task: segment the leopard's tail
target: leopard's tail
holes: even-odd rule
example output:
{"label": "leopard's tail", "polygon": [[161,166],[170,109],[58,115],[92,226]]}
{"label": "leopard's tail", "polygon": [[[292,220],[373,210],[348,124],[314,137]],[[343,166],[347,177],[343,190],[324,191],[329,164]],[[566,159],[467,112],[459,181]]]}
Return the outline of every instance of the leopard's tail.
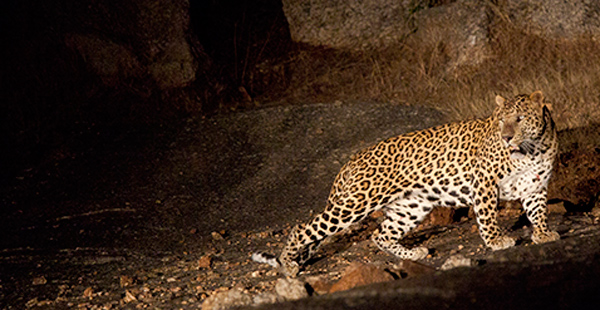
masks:
{"label": "leopard's tail", "polygon": [[270,265],[275,268],[279,268],[281,265],[277,257],[274,255],[267,253],[260,252],[256,252],[252,254],[251,259],[256,262]]}

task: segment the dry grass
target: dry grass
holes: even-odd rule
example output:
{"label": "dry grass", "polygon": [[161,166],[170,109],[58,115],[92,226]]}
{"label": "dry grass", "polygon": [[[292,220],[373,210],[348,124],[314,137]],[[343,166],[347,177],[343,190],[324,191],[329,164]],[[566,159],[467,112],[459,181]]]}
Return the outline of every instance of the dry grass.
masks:
{"label": "dry grass", "polygon": [[[555,116],[559,129],[574,128],[600,122],[600,43],[587,38],[564,41],[546,39],[520,31],[507,22],[499,22],[494,27],[487,59],[475,66],[452,67],[448,50],[439,40],[407,41],[403,46],[370,53],[358,54],[320,49],[299,48],[287,61],[286,91],[283,100],[293,102],[374,101],[413,105],[429,105],[445,111],[450,120],[479,117],[489,114],[494,107],[493,98],[497,94],[507,97],[522,93],[529,93],[539,89],[545,93],[547,100],[553,104]],[[262,101],[272,100],[277,97],[267,93]]]}

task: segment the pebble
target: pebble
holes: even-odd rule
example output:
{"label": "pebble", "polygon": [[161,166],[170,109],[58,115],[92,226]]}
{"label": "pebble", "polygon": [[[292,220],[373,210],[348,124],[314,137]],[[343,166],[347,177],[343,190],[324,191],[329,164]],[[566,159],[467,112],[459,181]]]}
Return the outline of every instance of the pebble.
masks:
{"label": "pebble", "polygon": [[217,233],[216,231],[211,233],[211,238],[212,236],[213,240],[218,241],[223,241],[224,239],[223,235],[218,232]]}
{"label": "pebble", "polygon": [[282,300],[281,300],[280,296],[272,292],[264,292],[266,293],[259,294],[254,297],[253,300],[254,305],[267,304],[279,302],[284,301]]}
{"label": "pebble", "polygon": [[209,297],[202,303],[202,310],[223,310],[231,308],[236,307],[246,306],[252,304],[253,300],[250,295],[244,292],[243,288],[239,287],[235,287],[225,291],[220,291],[213,295]]}
{"label": "pebble", "polygon": [[277,280],[275,286],[275,290],[277,294],[286,300],[295,300],[303,298],[308,297],[308,293],[306,289],[305,283],[297,279],[293,278],[281,278]]}
{"label": "pebble", "polygon": [[129,303],[137,300],[137,299],[129,290],[125,290],[125,295],[123,299],[124,304],[125,303]]}
{"label": "pebble", "polygon": [[43,276],[39,277],[37,277],[33,278],[32,283],[32,285],[43,285],[47,283],[47,279]]}
{"label": "pebble", "polygon": [[465,257],[461,255],[455,255],[450,257],[444,262],[440,268],[440,270],[448,270],[459,267],[471,267],[472,263],[470,259]]}
{"label": "pebble", "polygon": [[356,287],[374,283],[385,282],[394,280],[393,276],[383,269],[371,264],[355,263],[350,264],[344,271],[342,278],[337,283],[333,284],[330,290],[330,293],[346,290]]}
{"label": "pebble", "polygon": [[201,269],[208,269],[211,267],[212,261],[212,257],[209,255],[203,255],[198,261],[198,267]]}

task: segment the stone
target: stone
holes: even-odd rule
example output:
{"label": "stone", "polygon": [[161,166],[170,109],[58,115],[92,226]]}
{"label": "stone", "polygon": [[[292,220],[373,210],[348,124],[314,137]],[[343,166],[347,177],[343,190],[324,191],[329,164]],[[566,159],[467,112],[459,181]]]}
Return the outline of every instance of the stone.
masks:
{"label": "stone", "polygon": [[477,65],[483,62],[490,53],[488,44],[489,40],[489,27],[490,21],[488,4],[476,1],[460,0],[451,3],[417,11],[414,16],[417,31],[409,39],[413,41],[419,41],[418,45],[430,46],[436,48],[442,48],[444,52],[450,59],[449,69],[454,69],[466,65]]}
{"label": "stone", "polygon": [[371,264],[355,263],[357,262],[351,264],[344,270],[342,278],[331,287],[329,291],[330,293],[347,290],[352,288],[375,283],[393,281],[394,277],[389,273],[381,268]]}
{"label": "stone", "polygon": [[553,173],[548,189],[548,195],[549,199],[557,199],[561,200],[566,211],[571,212],[588,212],[592,209],[600,191],[600,152],[592,150],[580,149],[560,154],[558,158],[559,163],[557,169]]}
{"label": "stone", "polygon": [[117,43],[108,38],[102,38],[92,34],[68,34],[65,38],[66,45],[77,51],[85,61],[90,71],[99,77],[104,84],[110,86],[117,86],[121,81],[135,76],[140,74],[142,69],[138,59],[128,47]]}
{"label": "stone", "polygon": [[135,281],[133,278],[126,275],[121,275],[119,278],[120,287],[124,288],[133,285]]}
{"label": "stone", "polygon": [[125,295],[122,300],[124,303],[128,303],[132,302],[137,301],[137,299],[135,295],[129,290],[125,290]]}
{"label": "stone", "polygon": [[43,276],[39,276],[41,277],[37,277],[33,278],[32,283],[32,285],[36,286],[37,285],[43,285],[47,283],[47,279]]}
{"label": "stone", "polygon": [[295,300],[307,297],[309,296],[304,282],[294,278],[281,278],[276,281],[275,288],[276,293],[280,296],[285,300]]}
{"label": "stone", "polygon": [[444,262],[440,268],[440,270],[448,270],[459,267],[471,267],[472,263],[471,259],[467,258],[466,258],[462,255],[455,255],[450,257]]}
{"label": "stone", "polygon": [[206,299],[202,304],[202,310],[223,310],[235,307],[246,306],[252,304],[253,298],[248,294],[244,292],[243,288],[237,286],[232,289],[218,292],[211,296]]}
{"label": "stone", "polygon": [[202,256],[198,261],[198,267],[201,269],[207,269],[211,267],[212,263],[212,259],[211,255],[207,255],[209,254]]}
{"label": "stone", "polygon": [[410,12],[409,1],[381,0],[372,1],[316,0],[283,0],[283,10],[289,25],[292,40],[312,45],[353,50],[362,50],[375,47],[379,47],[398,42],[413,31],[408,19]]}
{"label": "stone", "polygon": [[600,38],[600,2],[588,0],[507,0],[504,7],[501,8],[505,15],[518,28],[530,33],[552,39],[566,39],[571,40],[578,37],[585,36],[589,36],[596,39]]}
{"label": "stone", "polygon": [[563,214],[567,213],[567,211],[564,205],[564,202],[560,201],[562,202],[550,204],[547,207],[549,215],[550,214]]}
{"label": "stone", "polygon": [[308,277],[307,276],[306,281],[310,286],[315,293],[319,295],[327,294],[331,288],[332,284],[332,283],[328,282],[326,278],[322,276],[311,276],[313,277]]}
{"label": "stone", "polygon": [[264,292],[266,293],[259,294],[253,297],[253,304],[254,306],[264,304],[270,304],[284,301],[283,298],[275,293],[271,292]]}
{"label": "stone", "polygon": [[596,222],[599,218],[600,220],[600,200],[598,201],[596,201],[595,205],[590,212],[590,215],[596,219]]}
{"label": "stone", "polygon": [[407,277],[411,277],[430,273],[435,272],[435,268],[421,263],[409,260],[403,260],[394,266],[395,271],[399,274],[406,275]]}
{"label": "stone", "polygon": [[440,207],[435,207],[426,217],[422,223],[418,227],[417,225],[416,231],[430,226],[445,226],[450,224],[454,222],[454,218],[455,210],[450,208]]}
{"label": "stone", "polygon": [[[196,71],[199,64],[205,68],[207,59],[198,42],[190,42],[189,0],[164,1],[142,0],[131,0],[124,2],[85,2],[81,5],[75,3],[63,12],[75,26],[73,32],[65,34],[65,44],[79,54],[91,72],[97,75],[106,86],[130,85],[133,80],[142,83],[153,82],[145,86],[166,90],[185,87],[195,80]],[[194,44],[196,53],[201,56],[195,60],[190,43]],[[143,92],[137,84],[132,90]]]}

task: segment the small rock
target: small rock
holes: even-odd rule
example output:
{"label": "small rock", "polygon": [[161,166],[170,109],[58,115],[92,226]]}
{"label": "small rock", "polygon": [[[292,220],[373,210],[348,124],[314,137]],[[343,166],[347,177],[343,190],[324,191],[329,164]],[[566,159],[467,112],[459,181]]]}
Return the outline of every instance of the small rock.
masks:
{"label": "small rock", "polygon": [[124,288],[129,286],[133,284],[134,282],[133,278],[130,277],[125,275],[121,275],[119,279],[120,285],[120,287]]}
{"label": "small rock", "polygon": [[125,291],[125,297],[124,295],[123,302],[125,303],[129,303],[137,300],[137,298],[128,290]]}
{"label": "small rock", "polygon": [[303,298],[308,297],[308,293],[305,286],[305,283],[297,279],[293,278],[281,278],[277,280],[275,286],[275,290],[277,294],[286,300],[295,300]]}
{"label": "small rock", "polygon": [[455,255],[450,257],[444,262],[440,268],[440,270],[448,270],[459,267],[471,267],[472,263],[470,259],[465,257],[461,255]]}
{"label": "small rock", "polygon": [[326,278],[322,276],[314,276],[306,278],[306,281],[310,286],[314,292],[320,295],[327,294],[331,288],[332,284],[326,280]]}
{"label": "small rock", "polygon": [[422,227],[433,226],[445,226],[450,224],[454,222],[454,218],[455,210],[450,208],[437,207],[433,209],[420,226]]}
{"label": "small rock", "polygon": [[25,308],[31,308],[35,306],[37,306],[38,301],[37,296],[36,298],[30,299],[30,300],[26,302],[25,306],[27,307]]}
{"label": "small rock", "polygon": [[548,212],[550,214],[563,214],[567,213],[567,211],[564,205],[564,202],[560,202],[560,203],[551,204],[547,206]]}
{"label": "small rock", "polygon": [[598,201],[595,205],[590,212],[590,214],[594,217],[599,218],[600,216],[600,201]]}
{"label": "small rock", "polygon": [[170,288],[170,291],[174,293],[180,292],[182,290],[181,287],[175,286],[177,287],[174,287]]}
{"label": "small rock", "polygon": [[214,231],[216,232],[212,232],[211,235],[213,239],[213,240],[218,241],[223,241],[224,239],[223,235],[221,233]]}
{"label": "small rock", "polygon": [[260,270],[255,270],[257,271],[253,271],[250,275],[251,278],[257,278],[261,276],[262,271]]}
{"label": "small rock", "polygon": [[276,276],[278,275],[278,271],[275,269],[270,269],[272,270],[268,270],[265,274],[265,276],[272,277]]}
{"label": "small rock", "polygon": [[385,282],[394,280],[392,275],[381,268],[371,264],[353,263],[346,268],[342,277],[337,283],[333,284],[329,291],[330,293],[347,290],[356,287],[374,283]]}
{"label": "small rock", "polygon": [[208,269],[211,267],[212,261],[212,257],[209,255],[205,255],[199,259],[198,262],[198,267],[201,269]]}
{"label": "small rock", "polygon": [[244,306],[252,304],[253,300],[248,294],[243,291],[243,288],[239,287],[235,287],[225,291],[221,291],[209,297],[202,303],[202,310],[223,310],[235,307]]}
{"label": "small rock", "polygon": [[32,285],[43,285],[47,283],[47,279],[43,276],[39,276],[41,277],[37,277],[33,278],[32,283]]}
{"label": "small rock", "polygon": [[409,260],[403,260],[394,266],[394,268],[400,271],[399,274],[403,273],[410,277],[431,273],[435,271],[435,268],[421,263]]}
{"label": "small rock", "polygon": [[92,287],[89,287],[85,289],[83,293],[83,297],[88,298],[90,298],[90,300],[93,296],[93,291]]}
{"label": "small rock", "polygon": [[254,306],[262,304],[269,304],[283,301],[283,299],[278,295],[272,292],[266,292],[255,296],[253,299]]}

